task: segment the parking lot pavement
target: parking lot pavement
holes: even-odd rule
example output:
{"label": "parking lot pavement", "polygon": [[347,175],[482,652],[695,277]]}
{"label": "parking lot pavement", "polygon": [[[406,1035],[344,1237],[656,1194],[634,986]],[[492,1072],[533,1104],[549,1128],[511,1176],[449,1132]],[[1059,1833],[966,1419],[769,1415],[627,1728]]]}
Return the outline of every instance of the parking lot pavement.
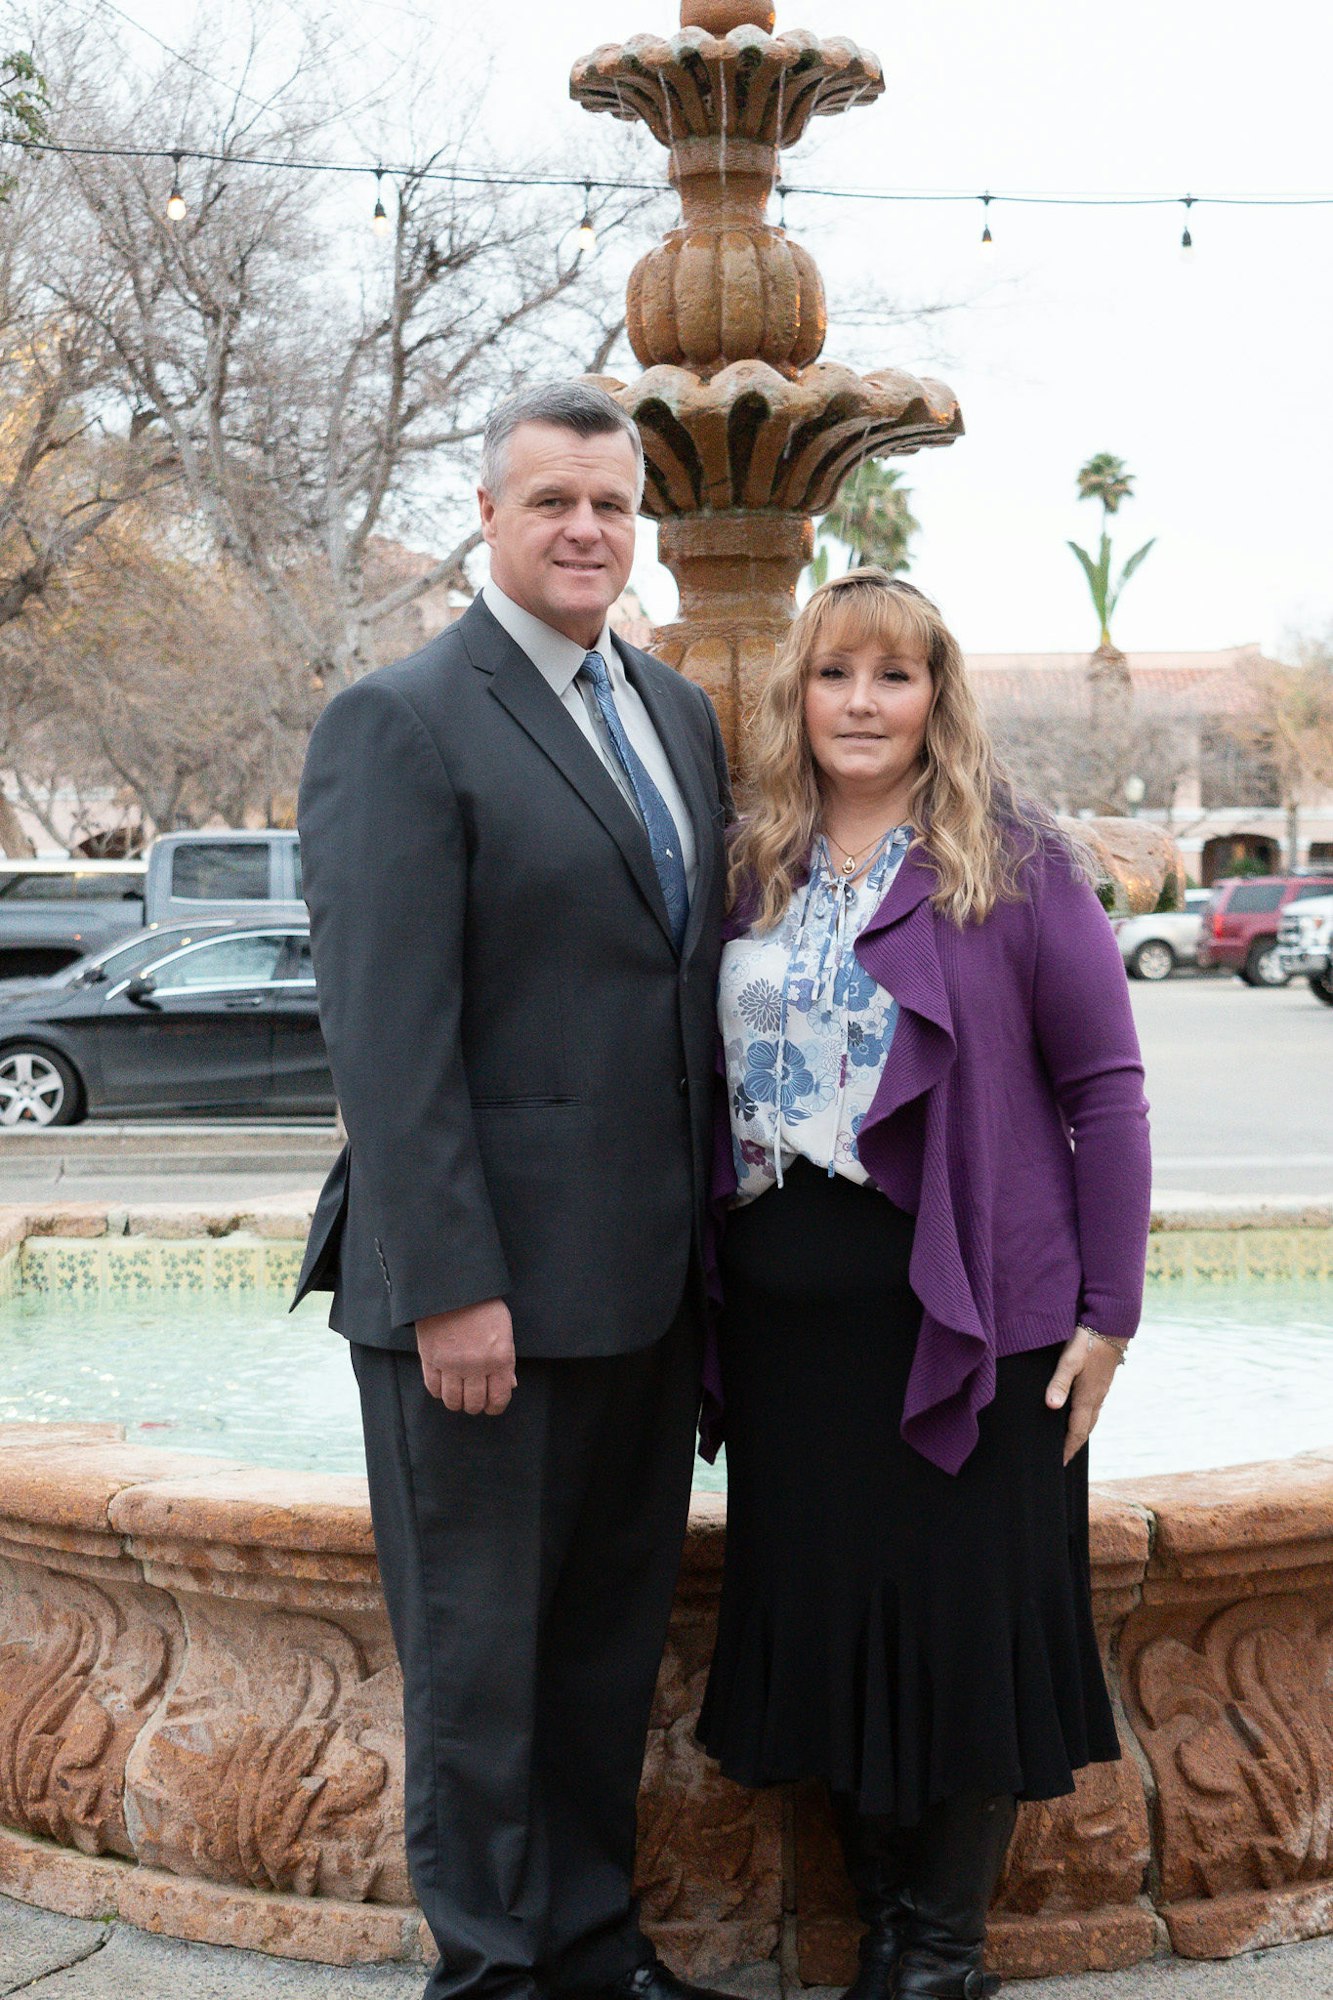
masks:
{"label": "parking lot pavement", "polygon": [[111,1201],[117,1206],[166,1201],[203,1205],[309,1193],[312,1202],[339,1147],[331,1121],[157,1120],[120,1122],[91,1120],[75,1126],[39,1130],[0,1129],[0,1204],[63,1201]]}
{"label": "parking lot pavement", "polygon": [[1333,1009],[1318,1001],[1302,980],[1280,989],[1255,989],[1228,975],[1178,975],[1159,984],[1131,981],[1131,994],[1144,1054],[1153,1133],[1154,1197],[1159,1204],[1202,1205],[1209,1200],[1287,1203],[1333,1201]]}

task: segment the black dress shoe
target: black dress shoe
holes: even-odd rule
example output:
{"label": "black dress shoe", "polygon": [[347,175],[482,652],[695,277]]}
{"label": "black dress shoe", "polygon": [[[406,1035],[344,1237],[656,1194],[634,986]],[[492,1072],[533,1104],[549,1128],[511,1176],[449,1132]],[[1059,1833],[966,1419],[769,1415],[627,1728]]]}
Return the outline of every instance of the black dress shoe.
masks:
{"label": "black dress shoe", "polygon": [[733,2000],[733,1996],[724,1995],[716,1990],[689,1982],[676,1975],[659,1959],[640,1966],[612,1986],[597,1990],[593,2000]]}

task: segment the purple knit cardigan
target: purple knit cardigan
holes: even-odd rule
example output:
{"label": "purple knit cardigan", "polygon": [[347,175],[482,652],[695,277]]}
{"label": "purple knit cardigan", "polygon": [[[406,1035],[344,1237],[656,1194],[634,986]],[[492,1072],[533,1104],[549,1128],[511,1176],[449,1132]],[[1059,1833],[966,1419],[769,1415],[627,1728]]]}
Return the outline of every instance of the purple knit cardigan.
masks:
{"label": "purple knit cardigan", "polygon": [[[862,965],[899,1004],[898,1022],[883,1075],[859,1136],[859,1156],[872,1181],[893,1203],[917,1217],[909,1278],[924,1311],[901,1424],[903,1439],[942,1469],[956,1474],[977,1442],[979,1412],[994,1398],[996,1358],[1067,1340],[1077,1323],[1120,1338],[1134,1334],[1140,1317],[1150,1205],[1150,1155],[1143,1071],[1123,965],[1105,913],[1058,843],[1050,839],[1024,868],[1022,900],[999,902],[985,920],[960,927],[929,902],[938,880],[927,852],[914,845],[854,949]],[[716,1128],[712,1217],[720,1231],[736,1186],[724,1078]],[[721,1386],[715,1346],[709,1343],[702,1448],[711,1458],[722,1440]],[[728,921],[729,938],[748,927],[742,910]]]}

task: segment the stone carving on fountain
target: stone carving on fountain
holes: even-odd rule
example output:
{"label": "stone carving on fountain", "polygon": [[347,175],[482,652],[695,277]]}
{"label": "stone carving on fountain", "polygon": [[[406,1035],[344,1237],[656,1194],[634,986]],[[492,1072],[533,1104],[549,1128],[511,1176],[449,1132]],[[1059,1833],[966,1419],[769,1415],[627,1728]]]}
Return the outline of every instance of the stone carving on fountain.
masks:
{"label": "stone carving on fountain", "polygon": [[123,1577],[96,1582],[86,1575],[64,1573],[56,1580],[42,1566],[9,1559],[0,1557],[0,1822],[88,1854],[135,1854],[125,1817],[125,1779],[127,1759],[179,1661],[183,1637],[179,1616],[170,1598]]}
{"label": "stone carving on fountain", "polygon": [[[273,1509],[252,1503],[253,1475],[219,1472],[191,1481],[146,1484],[118,1497],[110,1511],[148,1577],[180,1603],[187,1641],[178,1676],[129,1759],[126,1775],[129,1825],[139,1860],[182,1876],[266,1891],[407,1907],[412,1898],[399,1831],[403,1811],[402,1680],[385,1625],[376,1564],[358,1517],[318,1525],[305,1546],[276,1552],[269,1541]],[[289,1494],[304,1496],[309,1482],[288,1477]]]}
{"label": "stone carving on fountain", "polygon": [[827,510],[844,478],[865,460],[951,443],[963,430],[956,400],[944,384],[888,368],[865,375],[819,359],[828,327],[822,283],[810,254],[764,218],[782,151],[803,136],[812,117],[838,114],[882,95],[885,80],[877,57],[848,40],[795,31],[774,35],[772,9],[735,0],[685,0],[679,33],[602,46],[574,66],[570,94],[588,110],[643,123],[670,154],[669,178],[680,194],[683,222],[638,262],[627,289],[627,325],[631,346],[646,372],[631,384],[599,377],[639,424],[648,468],[643,511],[660,522],[660,553],[681,587],[680,616],[655,636],[654,651],[704,686],[717,707],[733,760],[741,749],[741,725],[793,613],[796,582],[812,548],[811,515]]}
{"label": "stone carving on fountain", "polygon": [[1188,1473],[1136,1484],[1136,1495],[1158,1518],[1153,1567],[1120,1639],[1121,1682],[1127,1714],[1154,1778],[1160,1906],[1177,1953],[1218,1957],[1333,1929],[1333,1486],[1329,1460],[1313,1454],[1272,1465],[1236,1468],[1224,1477]]}
{"label": "stone carving on fountain", "polygon": [[137,1855],[147,1863],[204,1880],[312,1896],[407,1904],[411,1895],[401,1843],[383,1830],[402,1820],[401,1682],[395,1662],[371,1671],[364,1644],[334,1621],[273,1612],[264,1621],[263,1646],[257,1646],[253,1605],[196,1599],[189,1607],[189,1646],[185,1672],[132,1760],[129,1775]]}

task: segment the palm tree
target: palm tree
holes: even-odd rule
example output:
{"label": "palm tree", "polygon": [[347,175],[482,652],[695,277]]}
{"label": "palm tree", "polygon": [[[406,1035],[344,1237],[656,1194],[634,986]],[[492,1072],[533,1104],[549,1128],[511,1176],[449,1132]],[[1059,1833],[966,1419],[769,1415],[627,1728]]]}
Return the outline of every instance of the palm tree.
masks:
{"label": "palm tree", "polygon": [[910,492],[901,486],[902,473],[870,459],[859,466],[843,485],[835,501],[821,520],[818,531],[818,548],[810,568],[816,586],[828,579],[831,542],[842,542],[850,551],[852,566],[875,564],[891,574],[903,573],[910,565],[910,542],[921,526],[910,510]]}
{"label": "palm tree", "polygon": [[1107,516],[1116,513],[1122,500],[1132,497],[1134,481],[1123,460],[1110,453],[1094,454],[1078,472],[1077,479],[1079,499],[1099,499]]}
{"label": "palm tree", "polygon": [[1112,583],[1110,539],[1106,521],[1133,492],[1133,479],[1123,460],[1109,453],[1099,453],[1090,458],[1080,469],[1077,476],[1078,498],[1100,501],[1103,511],[1100,544],[1097,559],[1071,540],[1068,544],[1084,569],[1099,622],[1101,648],[1113,648],[1109,622],[1126,585],[1156,541],[1153,537],[1127,560],[1117,580]]}

